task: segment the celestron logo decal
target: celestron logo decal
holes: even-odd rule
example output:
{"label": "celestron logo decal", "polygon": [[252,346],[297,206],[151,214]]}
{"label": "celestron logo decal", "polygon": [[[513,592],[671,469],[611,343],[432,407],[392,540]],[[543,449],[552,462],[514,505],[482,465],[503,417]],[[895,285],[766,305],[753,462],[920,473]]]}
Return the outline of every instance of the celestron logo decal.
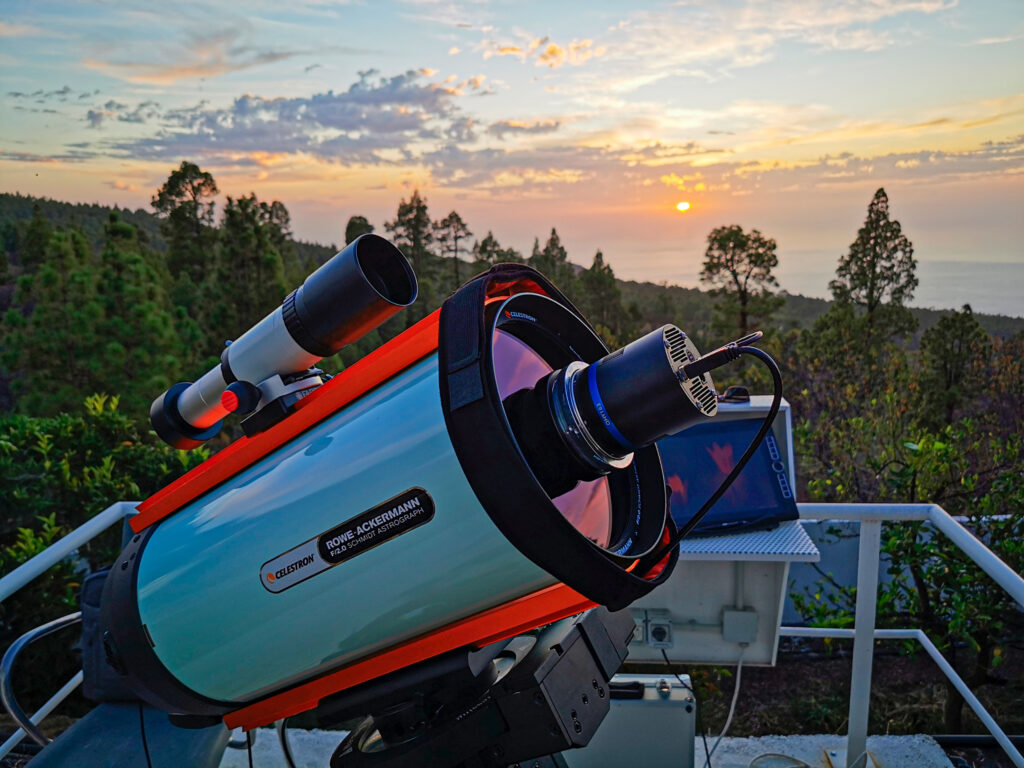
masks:
{"label": "celestron logo decal", "polygon": [[535,323],[537,322],[536,318],[525,313],[513,310],[505,310],[504,314],[507,319],[513,319],[524,320]]}
{"label": "celestron logo decal", "polygon": [[260,569],[260,583],[269,591],[278,593],[431,520],[435,509],[432,497],[423,489],[416,486],[291,549],[267,562]]}

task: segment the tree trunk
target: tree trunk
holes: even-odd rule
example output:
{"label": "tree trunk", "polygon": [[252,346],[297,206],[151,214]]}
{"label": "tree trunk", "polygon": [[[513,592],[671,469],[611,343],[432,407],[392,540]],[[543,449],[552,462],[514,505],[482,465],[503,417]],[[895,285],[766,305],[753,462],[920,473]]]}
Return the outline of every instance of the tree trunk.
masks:
{"label": "tree trunk", "polygon": [[953,734],[962,733],[962,711],[964,702],[963,698],[953,685],[948,679],[945,683],[946,694],[944,708],[944,726],[946,733]]}

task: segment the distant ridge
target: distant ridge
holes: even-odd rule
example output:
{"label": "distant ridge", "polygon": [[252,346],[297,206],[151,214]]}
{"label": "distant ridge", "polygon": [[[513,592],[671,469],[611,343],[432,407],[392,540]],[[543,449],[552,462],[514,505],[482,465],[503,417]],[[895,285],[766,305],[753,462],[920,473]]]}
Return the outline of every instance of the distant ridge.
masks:
{"label": "distant ridge", "polygon": [[[166,250],[166,245],[160,232],[160,220],[153,212],[140,208],[135,210],[92,203],[72,203],[11,193],[0,193],[0,234],[5,252],[10,253],[11,234],[21,222],[32,218],[34,205],[38,204],[43,214],[54,226],[67,227],[78,226],[96,249],[103,243],[105,225],[111,211],[117,211],[123,220],[136,228],[148,243],[158,250]],[[624,305],[634,303],[642,320],[653,325],[666,322],[666,317],[675,319],[682,327],[693,329],[709,327],[714,300],[708,293],[697,288],[623,280],[619,279]],[[809,327],[832,306],[830,300],[783,292],[786,301],[775,317],[775,326],[781,330]],[[1024,331],[1024,318],[976,312],[975,316],[990,335],[1006,338]],[[334,246],[294,240],[299,256],[313,258],[316,263],[323,263],[336,251]],[[920,325],[917,336],[950,310],[911,308]],[[10,303],[11,288],[0,289],[0,311]]]}

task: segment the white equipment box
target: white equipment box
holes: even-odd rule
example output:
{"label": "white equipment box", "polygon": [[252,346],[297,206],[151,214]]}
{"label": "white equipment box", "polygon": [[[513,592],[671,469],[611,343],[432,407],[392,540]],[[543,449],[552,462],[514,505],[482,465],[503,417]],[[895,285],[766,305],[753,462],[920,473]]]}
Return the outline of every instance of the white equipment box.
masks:
{"label": "white equipment box", "polygon": [[[671,662],[725,664],[736,662],[742,652],[744,664],[774,665],[782,608],[787,594],[789,563],[819,561],[818,550],[799,522],[792,520],[770,530],[685,539],[681,542],[679,563],[667,582],[630,606],[638,627],[630,648],[627,664],[664,665],[665,655]],[[791,488],[796,488],[793,454],[791,417],[788,403],[784,401],[773,426],[780,453],[786,458]],[[721,403],[718,420],[746,419],[769,411],[770,396],[752,396],[750,403],[737,404]]]}
{"label": "white equipment box", "polygon": [[[682,768],[692,768],[696,727],[696,706],[692,692],[672,675],[617,675],[613,678],[610,711],[587,747],[563,752],[560,756],[569,768],[622,768],[626,766],[670,766]],[[689,676],[681,675],[683,681],[690,686]]]}

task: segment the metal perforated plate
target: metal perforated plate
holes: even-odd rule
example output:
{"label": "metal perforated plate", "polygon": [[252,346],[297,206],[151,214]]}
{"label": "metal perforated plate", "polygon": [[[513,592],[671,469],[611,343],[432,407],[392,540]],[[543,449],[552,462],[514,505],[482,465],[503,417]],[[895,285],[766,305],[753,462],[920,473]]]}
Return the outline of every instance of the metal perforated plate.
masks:
{"label": "metal perforated plate", "polygon": [[820,558],[819,551],[799,521],[793,520],[782,523],[772,530],[684,539],[680,545],[680,560],[720,560],[817,562]]}

